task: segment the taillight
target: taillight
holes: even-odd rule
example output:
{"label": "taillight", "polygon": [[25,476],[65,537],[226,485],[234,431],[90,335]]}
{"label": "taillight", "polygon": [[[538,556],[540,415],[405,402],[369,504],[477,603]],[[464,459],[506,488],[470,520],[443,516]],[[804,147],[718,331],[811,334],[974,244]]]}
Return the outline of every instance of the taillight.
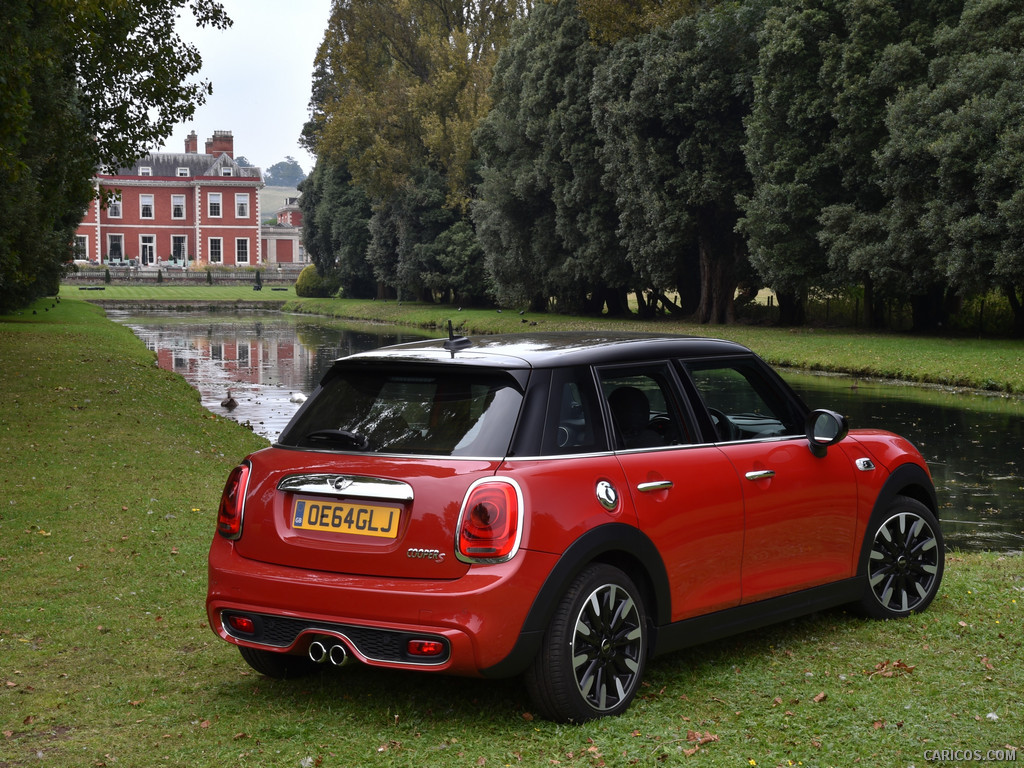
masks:
{"label": "taillight", "polygon": [[518,549],[522,531],[523,504],[521,490],[514,480],[506,478],[488,478],[474,483],[467,493],[459,518],[457,555],[463,562],[502,562],[512,558]]}
{"label": "taillight", "polygon": [[218,512],[217,529],[219,534],[229,539],[236,540],[241,536],[244,501],[250,468],[246,462],[233,469],[229,475],[222,495]]}

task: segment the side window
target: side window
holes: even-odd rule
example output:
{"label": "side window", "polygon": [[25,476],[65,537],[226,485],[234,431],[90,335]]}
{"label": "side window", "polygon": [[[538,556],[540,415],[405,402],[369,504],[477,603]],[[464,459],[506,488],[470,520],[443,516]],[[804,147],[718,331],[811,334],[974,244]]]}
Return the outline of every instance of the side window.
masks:
{"label": "side window", "polygon": [[767,377],[755,362],[747,360],[700,362],[684,363],[711,417],[719,441],[727,442],[804,434],[801,415],[792,400]]}
{"label": "side window", "polygon": [[552,372],[547,415],[543,439],[542,453],[546,455],[589,453],[607,450],[599,403],[589,367],[578,367],[567,369],[556,369]]}
{"label": "side window", "polygon": [[676,445],[695,442],[693,432],[681,412],[674,379],[666,362],[652,365],[607,368],[599,371],[602,393],[608,404],[617,447],[621,449],[632,449]]}

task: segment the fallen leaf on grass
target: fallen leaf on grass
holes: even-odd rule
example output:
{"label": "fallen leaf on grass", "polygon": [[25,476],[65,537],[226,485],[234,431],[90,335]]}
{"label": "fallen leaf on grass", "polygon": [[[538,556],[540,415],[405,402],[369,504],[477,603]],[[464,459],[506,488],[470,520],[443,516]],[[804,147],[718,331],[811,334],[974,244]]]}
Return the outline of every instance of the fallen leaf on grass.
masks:
{"label": "fallen leaf on grass", "polygon": [[687,741],[691,743],[695,743],[699,745],[704,743],[715,742],[720,740],[719,736],[706,731],[702,735],[700,732],[690,730],[687,735]]}
{"label": "fallen leaf on grass", "polygon": [[720,740],[719,736],[706,731],[702,733],[698,731],[688,730],[687,735],[687,742],[694,744],[694,747],[683,750],[684,756],[689,757],[697,753],[702,745],[707,743],[716,742]]}
{"label": "fallen leaf on grass", "polygon": [[916,665],[909,665],[899,660],[892,662],[888,660],[875,665],[873,672],[868,673],[869,677],[879,676],[889,678],[909,674],[916,668]]}
{"label": "fallen leaf on grass", "polygon": [[816,703],[821,703],[827,699],[827,695],[825,692],[821,692],[812,699]]}

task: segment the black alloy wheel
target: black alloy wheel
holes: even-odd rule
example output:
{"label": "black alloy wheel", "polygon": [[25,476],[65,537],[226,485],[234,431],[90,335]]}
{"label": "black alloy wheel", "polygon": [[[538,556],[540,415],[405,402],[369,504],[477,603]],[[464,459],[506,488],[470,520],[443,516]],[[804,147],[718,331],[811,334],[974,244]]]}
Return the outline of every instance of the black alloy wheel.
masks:
{"label": "black alloy wheel", "polygon": [[937,519],[925,505],[913,498],[898,496],[875,529],[871,540],[865,544],[869,547],[866,569],[867,589],[861,604],[868,614],[876,618],[900,618],[925,609],[936,595],[942,577],[944,562],[944,545]]}
{"label": "black alloy wheel", "polygon": [[567,591],[546,632],[542,648],[525,678],[531,695],[544,717],[561,722],[584,722],[599,717],[620,714],[628,708],[640,684],[647,659],[648,632],[646,610],[638,589],[626,574],[611,566],[595,564],[582,571]]}

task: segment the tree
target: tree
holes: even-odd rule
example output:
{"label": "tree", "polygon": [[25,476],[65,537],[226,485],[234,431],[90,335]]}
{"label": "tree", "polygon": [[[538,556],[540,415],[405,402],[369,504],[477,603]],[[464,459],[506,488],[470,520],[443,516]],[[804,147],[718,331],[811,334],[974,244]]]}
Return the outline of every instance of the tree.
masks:
{"label": "tree", "polygon": [[892,242],[911,245],[915,252],[928,254],[931,264],[961,293],[983,293],[996,287],[1006,295],[1014,314],[1015,333],[1024,336],[1024,9],[1009,0],[967,0],[959,19],[938,28],[933,43],[938,54],[930,62],[926,82],[901,92],[893,101],[885,120],[891,136],[879,156],[886,173],[884,187],[889,197],[887,222]]}
{"label": "tree", "polygon": [[[914,87],[925,74],[934,28],[945,20],[957,17],[960,0],[910,0],[898,4],[882,0],[784,0],[770,10],[761,34],[754,103],[747,124],[746,156],[754,179],[753,193],[742,199],[741,231],[747,236],[752,261],[767,284],[778,293],[783,323],[803,323],[806,297],[812,288],[836,289],[860,281],[865,287],[865,309],[870,321],[876,320],[881,297],[912,301],[921,328],[935,293],[937,274],[921,238],[892,238],[892,217],[917,216],[909,208],[890,209],[883,188],[887,172],[876,163],[891,131],[879,117],[899,94]],[[917,183],[917,193],[926,198],[931,190]]]}
{"label": "tree", "polygon": [[297,187],[307,176],[293,156],[286,156],[285,160],[274,164],[264,171],[264,181],[269,186]]}
{"label": "tree", "polygon": [[311,124],[307,134],[319,158],[345,157],[355,182],[366,189],[372,198],[383,200],[404,185],[423,166],[431,166],[446,178],[449,205],[466,207],[475,155],[470,134],[489,107],[486,90],[498,48],[507,37],[510,25],[525,8],[524,0],[494,0],[485,4],[470,0],[367,0],[359,3],[335,2],[325,37],[317,54]]}
{"label": "tree", "polygon": [[752,193],[740,199],[745,216],[739,224],[748,241],[751,262],[778,297],[783,324],[801,324],[805,318],[805,303],[809,289],[827,275],[827,259],[818,239],[818,219],[823,203],[836,199],[841,173],[827,147],[836,122],[830,108],[833,99],[819,86],[823,42],[840,35],[841,21],[836,7],[840,0],[785,0],[769,11],[760,36],[758,69],[754,77],[754,101],[747,125],[747,143],[745,149],[754,184]]}
{"label": "tree", "polygon": [[483,164],[474,217],[498,302],[542,309],[552,297],[563,312],[599,312],[606,302],[612,312],[625,311],[625,291],[631,284],[631,271],[615,237],[615,200],[601,182],[603,170],[597,156],[598,140],[589,99],[594,70],[607,52],[593,44],[574,0],[565,0],[539,3],[498,58],[492,86],[493,107],[476,136]]}
{"label": "tree", "polygon": [[835,199],[822,201],[819,239],[826,252],[832,284],[863,284],[866,325],[882,325],[884,301],[911,302],[915,328],[927,330],[941,323],[945,282],[928,248],[921,242],[893,236],[892,224],[904,215],[889,207],[886,188],[888,171],[877,161],[891,137],[889,124],[879,119],[893,102],[926,79],[928,61],[934,57],[934,29],[959,17],[961,0],[921,0],[896,5],[886,0],[854,0],[841,6],[843,33],[824,45],[820,84],[830,92],[836,125],[828,146],[841,175]]}
{"label": "tree", "polygon": [[351,184],[351,176],[344,164],[331,164],[321,161],[315,165],[311,174],[300,186],[299,207],[303,214],[303,239],[310,257],[320,275],[336,281],[347,298],[373,298],[376,294],[376,286],[371,266],[367,261],[370,234],[368,225],[372,214],[370,202],[361,188]]}
{"label": "tree", "polygon": [[[755,34],[764,16],[766,1],[750,0],[719,4],[619,45],[596,75],[593,97],[595,117],[603,143],[600,153],[619,206],[619,232],[642,287],[656,295],[677,287],[700,322],[724,323],[733,319],[733,299],[738,284],[750,276],[744,244],[735,232],[739,214],[736,196],[750,192],[751,181],[743,153],[744,124],[753,96],[752,76],[757,56]],[[693,262],[695,244],[699,267]]]}
{"label": "tree", "polygon": [[208,83],[187,82],[201,67],[199,51],[183,42],[173,30],[178,11],[187,4],[199,24],[225,27],[231,22],[215,0],[139,0],[130,4],[115,0],[27,0],[21,3],[6,3],[0,21],[4,42],[0,61],[0,195],[5,226],[0,237],[0,312],[8,312],[56,289],[71,257],[73,234],[93,193],[91,178],[97,170],[124,167],[169,136],[174,125],[188,118],[211,90]]}
{"label": "tree", "polygon": [[[489,106],[487,89],[494,60],[513,20],[526,8],[525,0],[496,0],[484,4],[471,0],[370,0],[354,3],[338,1],[333,5],[329,24],[315,62],[310,118],[303,130],[303,141],[329,176],[331,167],[340,166],[373,207],[366,255],[382,293],[385,287],[404,296],[424,296],[456,289],[437,260],[442,253],[478,259],[481,251],[459,247],[470,224],[468,209],[476,177],[477,155],[470,136]],[[443,248],[434,242],[458,224]]]}
{"label": "tree", "polygon": [[628,3],[621,0],[578,0],[581,14],[588,24],[594,39],[609,43],[614,43],[648,33],[659,27],[666,27],[679,18],[694,13],[698,6],[697,0],[634,0]]}

